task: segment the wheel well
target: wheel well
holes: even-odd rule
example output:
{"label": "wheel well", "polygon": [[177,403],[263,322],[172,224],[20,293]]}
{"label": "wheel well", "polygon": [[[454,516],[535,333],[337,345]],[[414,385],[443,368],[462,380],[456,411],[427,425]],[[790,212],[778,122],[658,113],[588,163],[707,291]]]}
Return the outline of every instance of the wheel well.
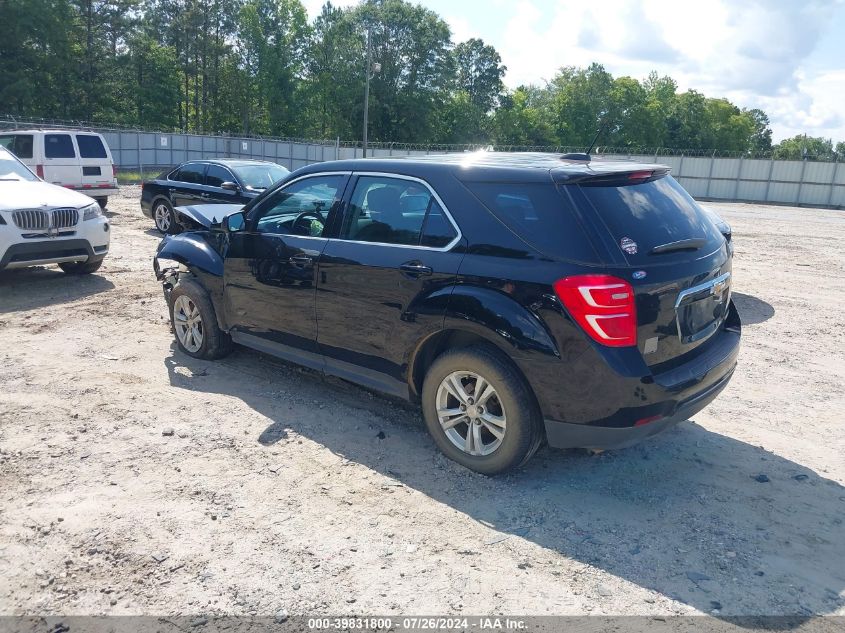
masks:
{"label": "wheel well", "polygon": [[486,338],[474,333],[463,330],[445,330],[435,334],[424,340],[411,359],[410,382],[413,399],[419,399],[422,389],[424,379],[428,369],[438,356],[448,350],[463,348],[479,344],[484,344],[499,349]]}

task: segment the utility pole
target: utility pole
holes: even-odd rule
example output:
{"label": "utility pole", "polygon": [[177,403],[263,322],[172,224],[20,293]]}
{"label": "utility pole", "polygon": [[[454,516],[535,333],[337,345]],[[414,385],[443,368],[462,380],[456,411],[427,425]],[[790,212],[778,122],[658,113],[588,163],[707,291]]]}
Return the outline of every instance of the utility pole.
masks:
{"label": "utility pole", "polygon": [[367,46],[365,91],[364,102],[363,127],[363,156],[365,159],[367,155],[368,135],[368,117],[369,95],[371,72],[371,26],[368,24],[367,33]]}

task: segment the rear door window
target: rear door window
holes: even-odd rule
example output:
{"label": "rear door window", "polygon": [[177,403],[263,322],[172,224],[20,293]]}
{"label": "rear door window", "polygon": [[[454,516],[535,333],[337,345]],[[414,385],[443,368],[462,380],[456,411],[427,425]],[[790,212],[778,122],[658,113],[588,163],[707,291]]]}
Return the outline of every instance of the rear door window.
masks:
{"label": "rear door window", "polygon": [[441,248],[448,246],[457,236],[457,232],[429,188],[420,182],[403,178],[384,176],[359,176],[353,192],[341,234],[342,238],[356,241],[373,243]]}
{"label": "rear door window", "polygon": [[186,164],[177,169],[170,177],[169,179],[191,184],[204,184],[204,178],[205,164]]}
{"label": "rear door window", "polygon": [[568,197],[561,194],[553,183],[520,183],[466,182],[466,186],[498,219],[526,242],[544,254],[572,261],[594,263],[598,261],[597,254],[585,233]]}
{"label": "rear door window", "polygon": [[70,134],[45,134],[45,158],[76,158],[76,152]]}
{"label": "rear door window", "polygon": [[[581,192],[621,248],[624,239],[627,248],[622,248],[629,263],[662,262],[680,257],[688,258],[691,250],[682,250],[667,252],[660,255],[651,254],[653,248],[685,240],[700,240],[700,245],[693,250],[703,255],[718,249],[723,239],[694,199],[669,175],[649,182],[621,186],[593,185],[583,184],[579,186]],[[632,252],[631,241],[636,245],[636,252]]]}
{"label": "rear door window", "polygon": [[8,135],[0,135],[0,144],[21,159],[33,159],[33,136],[26,134],[10,134]]}
{"label": "rear door window", "polygon": [[87,135],[77,134],[76,137],[81,158],[107,158],[107,153],[104,144],[98,135]]}
{"label": "rear door window", "polygon": [[436,200],[432,198],[429,207],[423,227],[420,245],[435,248],[442,248],[447,246],[458,236],[455,228],[446,216],[442,208]]}
{"label": "rear door window", "polygon": [[421,231],[429,201],[430,193],[419,183],[403,179],[380,176],[360,176],[358,180],[349,205],[349,211],[341,237],[355,241],[402,245],[419,245]]}

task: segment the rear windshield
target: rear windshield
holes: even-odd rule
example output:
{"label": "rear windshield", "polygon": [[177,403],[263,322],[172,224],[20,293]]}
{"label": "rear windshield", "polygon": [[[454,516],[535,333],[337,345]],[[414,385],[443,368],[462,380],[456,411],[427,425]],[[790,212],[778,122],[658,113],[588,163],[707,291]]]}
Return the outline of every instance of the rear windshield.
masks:
{"label": "rear windshield", "polygon": [[[621,186],[598,186],[582,185],[578,187],[618,244],[625,240],[625,256],[629,262],[657,262],[681,256],[689,257],[690,251],[675,251],[650,256],[650,252],[656,247],[684,240],[703,240],[695,251],[701,254],[707,254],[718,248],[722,241],[721,236],[692,197],[669,175],[646,183]],[[632,252],[631,242],[636,244],[636,253]]]}
{"label": "rear windshield", "polygon": [[102,141],[97,135],[78,135],[76,136],[81,158],[107,158],[106,150]]}
{"label": "rear windshield", "polygon": [[581,225],[569,200],[559,192],[553,183],[513,183],[467,182],[466,186],[492,213],[522,239],[542,253],[574,261],[593,263],[597,261],[597,256]]}
{"label": "rear windshield", "polygon": [[21,159],[33,159],[33,136],[28,134],[4,134],[0,136],[0,146],[4,147]]}

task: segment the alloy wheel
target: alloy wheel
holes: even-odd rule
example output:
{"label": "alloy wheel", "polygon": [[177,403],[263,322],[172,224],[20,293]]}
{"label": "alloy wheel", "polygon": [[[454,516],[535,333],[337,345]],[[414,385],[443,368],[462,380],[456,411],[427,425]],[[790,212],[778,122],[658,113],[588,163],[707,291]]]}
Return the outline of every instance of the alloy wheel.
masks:
{"label": "alloy wheel", "polygon": [[202,347],[204,332],[201,315],[198,306],[187,295],[181,295],[174,300],[173,313],[174,325],[178,339],[184,348],[188,351],[194,353],[198,351]]}
{"label": "alloy wheel", "polygon": [[449,440],[458,448],[469,455],[478,456],[490,455],[501,446],[506,433],[506,413],[493,385],[478,373],[467,371],[458,371],[450,374],[439,385],[436,396],[437,415],[442,429]]}
{"label": "alloy wheel", "polygon": [[154,213],[154,219],[156,226],[160,231],[165,233],[170,229],[171,223],[171,216],[170,211],[167,205],[163,203],[159,203],[155,208]]}

